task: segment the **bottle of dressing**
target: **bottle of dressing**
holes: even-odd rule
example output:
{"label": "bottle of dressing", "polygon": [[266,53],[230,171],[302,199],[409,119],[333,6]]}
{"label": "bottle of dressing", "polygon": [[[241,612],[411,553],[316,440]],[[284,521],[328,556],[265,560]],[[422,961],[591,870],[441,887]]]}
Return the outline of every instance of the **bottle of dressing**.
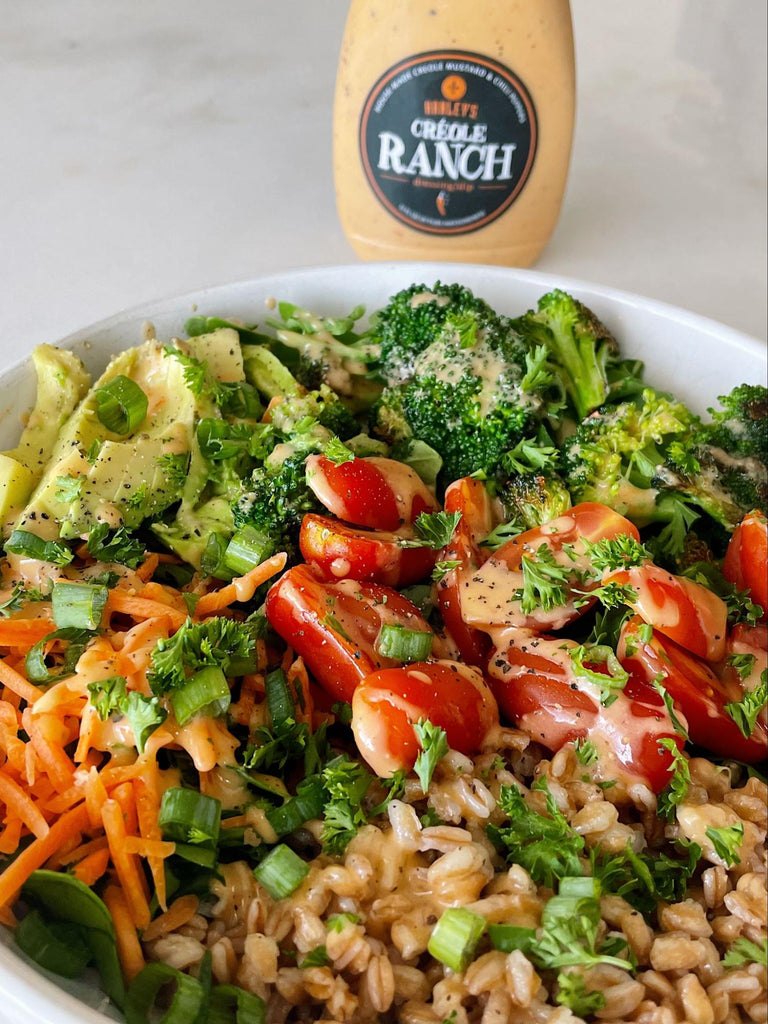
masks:
{"label": "bottle of dressing", "polygon": [[566,181],[573,129],[575,88],[572,27],[568,0],[352,0],[340,57],[334,112],[334,168],[338,210],[345,233],[362,259],[428,259],[524,266],[535,262],[556,226]]}

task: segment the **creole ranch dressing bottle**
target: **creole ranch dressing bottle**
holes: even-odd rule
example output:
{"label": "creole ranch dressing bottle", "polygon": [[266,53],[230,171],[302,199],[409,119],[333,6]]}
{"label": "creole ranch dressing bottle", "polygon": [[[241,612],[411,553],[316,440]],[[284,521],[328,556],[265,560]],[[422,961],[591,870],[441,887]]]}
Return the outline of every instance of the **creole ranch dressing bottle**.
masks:
{"label": "creole ranch dressing bottle", "polygon": [[573,132],[575,83],[572,27],[568,0],[352,0],[340,55],[334,111],[334,170],[338,209],[343,228],[359,256],[365,259],[432,259],[525,266],[537,259],[556,225],[566,181]]}

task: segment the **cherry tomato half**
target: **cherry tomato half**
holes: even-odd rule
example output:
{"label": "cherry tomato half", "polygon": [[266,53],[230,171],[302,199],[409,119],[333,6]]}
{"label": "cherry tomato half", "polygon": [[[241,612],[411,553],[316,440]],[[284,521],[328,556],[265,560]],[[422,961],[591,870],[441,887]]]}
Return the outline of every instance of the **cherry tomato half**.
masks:
{"label": "cherry tomato half", "polygon": [[447,513],[461,512],[461,517],[448,546],[441,551],[440,561],[456,561],[460,564],[444,576],[437,585],[437,597],[446,630],[457,646],[465,663],[475,665],[484,665],[490,645],[488,635],[467,625],[462,615],[461,604],[462,582],[483,563],[485,556],[478,543],[490,533],[492,526],[491,500],[481,480],[466,477],[452,483],[446,490],[444,507]]}
{"label": "cherry tomato half", "polygon": [[724,577],[740,590],[749,589],[751,600],[762,607],[764,619],[768,613],[768,522],[762,512],[754,511],[744,517],[731,538],[726,554],[723,566]]}
{"label": "cherry tomato half", "polygon": [[627,603],[643,620],[687,650],[709,661],[719,661],[725,654],[727,623],[727,609],[725,603],[716,595],[705,587],[684,577],[676,576],[650,563],[641,566],[609,573],[604,579],[631,586],[637,593],[637,599]]}
{"label": "cherry tomato half", "polygon": [[265,604],[266,616],[275,631],[300,655],[319,684],[334,700],[351,701],[355,689],[363,678],[381,667],[397,665],[397,661],[379,656],[375,647],[382,625],[388,623],[423,632],[431,632],[429,625],[414,605],[395,590],[377,584],[347,580],[332,584],[319,580],[308,565],[299,565],[289,570],[268,592]]}
{"label": "cherry tomato half", "polygon": [[413,469],[399,461],[378,457],[357,458],[338,464],[322,455],[310,455],[306,462],[307,483],[321,503],[332,513],[346,522],[372,529],[392,531],[404,524],[412,523],[422,511],[430,513],[440,508],[437,501]]}
{"label": "cherry tomato half", "polygon": [[[504,647],[493,652],[489,664],[492,689],[504,714],[549,750],[558,751],[566,742],[588,737],[599,750],[598,771],[606,782],[620,773],[642,780],[658,793],[667,785],[673,759],[669,751],[658,745],[661,739],[672,738],[678,746],[682,746],[659,695],[645,683],[625,687],[607,708],[601,706],[598,688],[577,675],[569,653],[578,646],[572,641],[537,635],[531,631],[520,629]],[[589,665],[598,672],[599,666]]]}
{"label": "cherry tomato half", "polygon": [[416,662],[405,667],[380,670],[366,677],[355,690],[352,702],[352,727],[358,749],[375,773],[381,777],[389,777],[398,769],[408,770],[413,767],[420,748],[413,726],[423,718],[444,730],[450,747],[468,755],[478,751],[490,729],[498,724],[498,708],[490,690],[477,669],[453,661]]}
{"label": "cherry tomato half", "polygon": [[768,755],[768,740],[765,726],[759,722],[751,736],[746,739],[725,709],[726,703],[739,700],[743,694],[741,686],[732,681],[720,680],[710,666],[655,629],[647,642],[643,638],[641,617],[634,616],[623,626],[617,651],[619,658],[634,683],[650,684],[657,676],[685,717],[690,738],[693,742],[721,756],[734,758],[749,763],[756,763]]}
{"label": "cherry tomato half", "polygon": [[[495,551],[478,570],[461,581],[461,601],[463,618],[468,625],[487,631],[506,626],[523,627],[546,632],[559,629],[580,616],[594,603],[583,595],[590,587],[578,581],[578,571],[590,565],[584,542],[592,543],[625,534],[639,540],[639,534],[634,524],[608,507],[598,503],[586,502],[575,506],[554,520],[525,532],[514,538]],[[573,592],[566,603],[523,611],[521,604],[513,595],[524,586],[522,563],[524,555],[534,559],[542,545],[549,549],[556,563],[571,572]]]}
{"label": "cherry tomato half", "polygon": [[429,577],[438,554],[428,547],[411,548],[402,546],[402,537],[388,531],[369,531],[349,525],[334,518],[308,513],[302,521],[299,543],[303,558],[315,567],[319,575],[326,580],[350,579],[375,582],[396,588],[408,586]]}

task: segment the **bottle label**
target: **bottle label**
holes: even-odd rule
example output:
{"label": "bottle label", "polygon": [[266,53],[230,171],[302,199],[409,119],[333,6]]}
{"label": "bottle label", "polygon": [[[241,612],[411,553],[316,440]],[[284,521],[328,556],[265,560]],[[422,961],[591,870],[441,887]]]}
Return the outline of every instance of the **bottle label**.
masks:
{"label": "bottle label", "polygon": [[482,228],[500,216],[520,194],[533,167],[537,140],[537,122],[533,102],[523,82],[504,65],[474,52],[440,50],[417,54],[400,62],[381,75],[368,96],[361,117],[359,138],[362,162],[369,185],[385,208],[400,221],[417,230],[438,235],[464,234]]}

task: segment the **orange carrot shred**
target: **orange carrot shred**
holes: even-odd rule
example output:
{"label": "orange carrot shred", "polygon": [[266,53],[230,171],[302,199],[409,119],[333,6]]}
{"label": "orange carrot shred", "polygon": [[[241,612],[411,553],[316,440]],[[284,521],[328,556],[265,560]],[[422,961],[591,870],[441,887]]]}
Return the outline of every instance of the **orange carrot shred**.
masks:
{"label": "orange carrot shred", "polygon": [[27,707],[22,716],[22,724],[29,736],[32,745],[52,784],[58,792],[63,793],[74,784],[75,765],[65,752],[61,737],[62,721],[50,714],[34,715],[31,709]]}
{"label": "orange carrot shred", "polygon": [[127,853],[138,855],[144,858],[164,859],[172,855],[175,851],[175,843],[161,840],[155,840],[145,839],[139,836],[128,835],[125,840],[125,849]]}
{"label": "orange carrot shred", "polygon": [[143,933],[142,937],[143,941],[148,942],[174,931],[188,923],[196,913],[199,905],[199,898],[193,894],[180,897],[173,902],[167,911],[154,919]]}
{"label": "orange carrot shred", "polygon": [[75,863],[72,869],[72,875],[89,887],[94,885],[106,872],[110,857],[109,850],[106,848],[101,850],[97,850]]}
{"label": "orange carrot shred", "polygon": [[137,928],[144,929],[150,921],[150,911],[135,855],[128,854],[125,848],[126,832],[122,808],[116,800],[108,799],[102,807],[102,821],[109,844],[111,859],[121,885],[132,920]]}
{"label": "orange carrot shred", "polygon": [[21,648],[25,652],[35,644],[51,633],[56,628],[50,619],[35,618],[33,619],[9,619],[0,621],[0,647],[6,647]]}
{"label": "orange carrot shred", "polygon": [[158,553],[149,553],[142,565],[139,566],[136,572],[140,579],[145,582],[151,580],[159,564],[160,559]]}
{"label": "orange carrot shred", "polygon": [[138,619],[147,619],[165,617],[169,622],[174,630],[180,628],[186,620],[186,615],[165,604],[126,593],[115,588],[110,591],[106,607],[107,614],[115,612],[128,615]]}
{"label": "orange carrot shred", "polygon": [[251,599],[258,587],[284,568],[287,560],[286,552],[280,552],[218,590],[204,595],[199,600],[195,609],[195,617],[199,618],[219,612],[226,608],[235,601],[246,601]]}
{"label": "orange carrot shred", "polygon": [[80,833],[89,826],[87,807],[83,803],[62,815],[51,827],[46,836],[41,839],[36,839],[19,854],[5,869],[0,875],[0,907],[5,906],[13,901],[18,891],[32,873],[44,864],[52,854],[74,835]]}
{"label": "orange carrot shred", "polygon": [[101,826],[101,810],[108,797],[107,791],[97,769],[93,766],[87,775],[85,786],[85,798],[92,829],[96,829]]}
{"label": "orange carrot shred", "polygon": [[126,981],[130,982],[146,965],[127,898],[123,890],[117,886],[109,885],[104,892],[104,901],[114,922],[118,956]]}
{"label": "orange carrot shred", "polygon": [[0,659],[0,680],[8,690],[12,691],[25,700],[30,704],[34,704],[36,700],[42,696],[42,691],[37,687],[30,683],[18,672],[12,668],[5,659]]}

